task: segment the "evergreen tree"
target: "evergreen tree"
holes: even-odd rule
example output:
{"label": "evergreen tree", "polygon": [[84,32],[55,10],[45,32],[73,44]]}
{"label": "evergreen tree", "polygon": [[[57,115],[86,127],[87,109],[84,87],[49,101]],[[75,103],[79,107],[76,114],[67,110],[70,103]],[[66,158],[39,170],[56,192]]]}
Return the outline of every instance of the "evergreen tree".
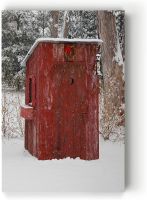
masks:
{"label": "evergreen tree", "polygon": [[96,11],[82,11],[82,38],[95,38],[97,37],[96,24]]}
{"label": "evergreen tree", "polygon": [[82,11],[69,11],[68,24],[69,24],[68,27],[68,38],[82,38],[82,30],[83,32],[82,27]]}
{"label": "evergreen tree", "polygon": [[35,13],[32,11],[17,11],[11,10],[13,11],[3,11],[2,14],[2,69],[3,75],[2,77],[4,82],[12,86],[13,80],[14,75],[20,71],[21,69],[21,64],[20,64],[22,60],[25,56],[29,49],[32,44],[34,43],[35,39],[39,37],[39,30],[36,21]]}

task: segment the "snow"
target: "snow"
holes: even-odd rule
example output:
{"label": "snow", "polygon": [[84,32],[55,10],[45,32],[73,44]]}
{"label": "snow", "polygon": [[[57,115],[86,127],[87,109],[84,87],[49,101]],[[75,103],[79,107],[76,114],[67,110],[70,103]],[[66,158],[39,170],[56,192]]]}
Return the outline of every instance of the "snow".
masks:
{"label": "snow", "polygon": [[123,68],[123,74],[124,72],[124,63],[121,50],[119,40],[117,35],[117,44],[116,48],[115,57],[112,59],[115,60],[118,64],[120,67],[122,64]]}
{"label": "snow", "polygon": [[[66,19],[68,11],[64,11],[64,13],[63,24],[61,34],[60,32],[61,37],[64,37],[64,33],[65,29]],[[59,37],[60,37],[60,36],[59,35]]]}
{"label": "snow", "polygon": [[11,88],[7,88],[6,86],[3,87],[5,87],[2,92],[2,117],[3,115],[2,122],[2,129],[3,135],[8,138],[11,137],[19,137],[23,135],[24,127],[24,119],[22,118],[20,118],[20,107],[25,104],[25,95],[24,91],[17,91],[19,92],[13,91],[15,90]]}
{"label": "snow", "polygon": [[73,192],[116,192],[123,191],[124,187],[124,144],[120,143],[113,143],[109,141],[104,141],[100,136],[100,159],[92,161],[85,161],[78,158],[74,160],[69,158],[61,160],[52,160],[40,161],[35,158],[28,153],[24,148],[23,139],[17,138],[7,140],[3,138],[3,191],[8,192]]}
{"label": "snow", "polygon": [[23,105],[21,105],[21,107],[29,109],[32,109],[33,107],[25,104]]}
{"label": "snow", "polygon": [[80,43],[100,43],[103,41],[100,39],[82,39],[76,38],[72,39],[62,38],[40,38],[38,39],[37,39],[30,49],[23,61],[22,60],[21,66],[25,66],[28,59],[36,47],[40,42],[45,42],[58,43],[63,42],[67,43],[65,42],[75,43],[79,42]]}

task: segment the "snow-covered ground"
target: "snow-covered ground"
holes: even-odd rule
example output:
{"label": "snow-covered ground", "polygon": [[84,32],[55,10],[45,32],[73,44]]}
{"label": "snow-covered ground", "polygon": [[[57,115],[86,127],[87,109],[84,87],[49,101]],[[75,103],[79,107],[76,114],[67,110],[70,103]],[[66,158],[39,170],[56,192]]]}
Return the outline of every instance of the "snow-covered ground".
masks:
{"label": "snow-covered ground", "polygon": [[35,158],[30,155],[24,148],[23,135],[24,124],[24,120],[20,118],[20,107],[24,102],[24,92],[6,91],[3,92],[2,104],[3,118],[2,129],[5,136],[3,139],[3,191],[12,192],[22,191],[23,192],[48,192],[52,191],[56,192],[60,191],[65,192],[76,192],[95,192],[102,191],[100,192],[108,191],[106,192],[115,191],[122,191],[124,187],[124,144],[120,142],[104,141],[102,137],[100,137],[100,159],[93,161],[86,161],[78,159],[73,160],[69,158],[61,160],[55,160],[39,161]]}
{"label": "snow-covered ground", "polygon": [[19,192],[17,191],[26,192],[108,192],[123,191],[124,187],[124,144],[115,142],[114,144],[110,141],[104,141],[100,136],[100,159],[92,161],[86,161],[78,159],[78,158],[74,160],[69,158],[61,160],[52,160],[40,161],[30,155],[24,148],[23,139],[19,138],[7,139],[3,139],[3,191],[8,192]]}

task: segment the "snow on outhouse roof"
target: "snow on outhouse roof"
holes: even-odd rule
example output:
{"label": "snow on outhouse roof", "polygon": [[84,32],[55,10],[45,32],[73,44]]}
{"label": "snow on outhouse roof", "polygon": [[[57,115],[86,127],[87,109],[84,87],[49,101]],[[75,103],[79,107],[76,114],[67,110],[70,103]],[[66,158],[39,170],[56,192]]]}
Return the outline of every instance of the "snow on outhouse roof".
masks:
{"label": "snow on outhouse roof", "polygon": [[72,43],[100,43],[103,41],[100,39],[80,39],[76,38],[72,39],[62,38],[40,38],[38,39],[37,39],[28,52],[24,59],[21,63],[21,66],[26,66],[26,63],[29,58],[36,47],[40,42],[44,42],[57,43],[69,43],[67,42]]}

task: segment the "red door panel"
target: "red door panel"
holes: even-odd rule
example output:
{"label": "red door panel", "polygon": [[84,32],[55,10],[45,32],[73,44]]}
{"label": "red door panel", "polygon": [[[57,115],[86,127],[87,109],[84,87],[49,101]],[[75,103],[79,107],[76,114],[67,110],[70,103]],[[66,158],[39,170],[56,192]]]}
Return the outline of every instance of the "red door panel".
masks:
{"label": "red door panel", "polygon": [[86,136],[86,129],[85,131],[86,123],[86,113],[88,112],[88,108],[86,98],[87,96],[85,87],[86,87],[85,75],[83,65],[75,64],[63,63],[65,64],[57,64],[54,68],[51,73],[52,81],[53,86],[54,84],[53,103],[53,107],[52,111],[53,121],[54,125],[53,126],[55,138],[54,136],[54,157],[59,158],[68,157],[76,157],[84,154],[83,143]]}

